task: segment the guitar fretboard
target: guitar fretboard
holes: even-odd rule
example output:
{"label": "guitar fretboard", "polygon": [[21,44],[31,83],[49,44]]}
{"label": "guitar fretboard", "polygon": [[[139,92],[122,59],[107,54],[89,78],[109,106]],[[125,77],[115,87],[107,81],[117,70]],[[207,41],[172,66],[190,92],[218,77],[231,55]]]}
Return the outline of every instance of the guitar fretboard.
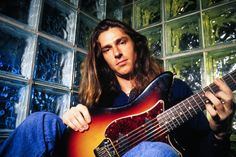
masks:
{"label": "guitar fretboard", "polygon": [[[180,126],[187,121],[196,115],[204,110],[205,110],[205,105],[206,103],[210,103],[210,101],[204,96],[206,91],[209,91],[213,93],[217,93],[219,90],[218,86],[217,86],[213,83],[203,89],[199,92],[195,94],[181,102],[172,107],[161,114],[158,115],[157,118],[158,121],[160,126],[169,132]],[[236,88],[236,70],[222,77],[222,79],[231,89],[233,92]]]}

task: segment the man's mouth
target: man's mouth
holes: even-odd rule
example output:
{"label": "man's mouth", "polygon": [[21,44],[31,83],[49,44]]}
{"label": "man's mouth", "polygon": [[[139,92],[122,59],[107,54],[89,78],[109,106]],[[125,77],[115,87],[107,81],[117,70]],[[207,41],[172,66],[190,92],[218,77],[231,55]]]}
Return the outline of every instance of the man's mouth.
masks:
{"label": "man's mouth", "polygon": [[118,61],[116,64],[117,66],[121,66],[126,64],[128,59],[123,59],[125,60]]}

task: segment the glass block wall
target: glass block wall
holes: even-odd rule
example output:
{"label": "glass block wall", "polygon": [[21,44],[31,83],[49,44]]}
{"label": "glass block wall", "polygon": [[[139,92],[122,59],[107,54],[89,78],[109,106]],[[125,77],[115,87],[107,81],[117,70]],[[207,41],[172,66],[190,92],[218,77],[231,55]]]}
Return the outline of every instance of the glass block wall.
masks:
{"label": "glass block wall", "polygon": [[[165,70],[169,70],[176,74],[176,77],[180,78],[186,82],[191,87],[194,92],[196,92],[212,82],[214,78],[223,76],[236,69],[236,0],[132,0],[123,1],[118,4],[114,5],[118,1],[112,0],[107,4],[107,17],[114,18],[122,20],[133,27],[148,38],[149,47],[153,55],[159,59],[161,59]],[[236,152],[236,116],[235,114],[232,127],[233,133],[231,137],[232,145],[232,157]]]}
{"label": "glass block wall", "polygon": [[43,111],[47,111],[55,113],[60,116],[71,106],[78,104],[78,91],[80,75],[80,65],[87,52],[87,43],[90,33],[99,21],[105,17],[105,0],[93,1],[65,0],[1,0],[0,5],[0,97],[0,138],[4,138],[8,136],[10,132],[16,128],[27,116],[34,112]]}
{"label": "glass block wall", "polygon": [[[118,0],[17,0],[1,0],[0,5],[0,123],[0,138],[5,137],[13,130],[29,115],[34,112],[41,111],[50,111],[60,115],[71,106],[78,104],[78,93],[80,74],[80,65],[87,52],[87,44],[90,33],[99,21],[105,18],[115,18],[123,21],[131,26],[148,38],[150,50],[155,57],[162,61],[164,68],[173,72],[180,78],[188,83],[195,92],[212,82],[214,78],[222,76],[236,69],[236,0]],[[236,115],[232,126],[234,134],[230,137],[236,149]]]}

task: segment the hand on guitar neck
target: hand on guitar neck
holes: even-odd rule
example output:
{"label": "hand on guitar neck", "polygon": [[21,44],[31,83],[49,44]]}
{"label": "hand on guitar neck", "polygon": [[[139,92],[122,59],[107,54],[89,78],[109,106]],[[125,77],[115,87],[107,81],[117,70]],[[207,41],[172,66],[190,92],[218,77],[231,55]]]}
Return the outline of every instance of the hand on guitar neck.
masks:
{"label": "hand on guitar neck", "polygon": [[206,105],[206,109],[210,116],[209,121],[210,126],[213,131],[215,134],[216,138],[221,139],[225,138],[226,136],[230,135],[231,131],[231,125],[230,125],[232,121],[235,105],[234,107],[233,98],[233,94],[230,88],[225,84],[223,80],[219,79],[217,79],[213,81],[218,87],[220,90],[216,93],[212,93],[209,91],[205,92],[205,96],[209,99],[211,103],[207,103]]}

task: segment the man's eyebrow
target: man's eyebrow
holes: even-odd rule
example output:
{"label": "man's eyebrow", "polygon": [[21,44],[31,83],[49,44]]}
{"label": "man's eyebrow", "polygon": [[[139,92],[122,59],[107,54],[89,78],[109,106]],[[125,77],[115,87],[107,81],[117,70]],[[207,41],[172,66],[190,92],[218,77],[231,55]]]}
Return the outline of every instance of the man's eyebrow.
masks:
{"label": "man's eyebrow", "polygon": [[123,36],[119,38],[114,42],[119,43],[121,40],[129,38],[127,36]]}
{"label": "man's eyebrow", "polygon": [[[123,36],[119,38],[114,41],[115,44],[119,43],[121,40],[123,40],[123,39],[127,39],[128,37],[127,36]],[[110,43],[106,45],[103,46],[101,46],[101,49],[103,49],[103,48],[108,48],[111,47],[111,44]],[[101,45],[101,44],[100,45]]]}

